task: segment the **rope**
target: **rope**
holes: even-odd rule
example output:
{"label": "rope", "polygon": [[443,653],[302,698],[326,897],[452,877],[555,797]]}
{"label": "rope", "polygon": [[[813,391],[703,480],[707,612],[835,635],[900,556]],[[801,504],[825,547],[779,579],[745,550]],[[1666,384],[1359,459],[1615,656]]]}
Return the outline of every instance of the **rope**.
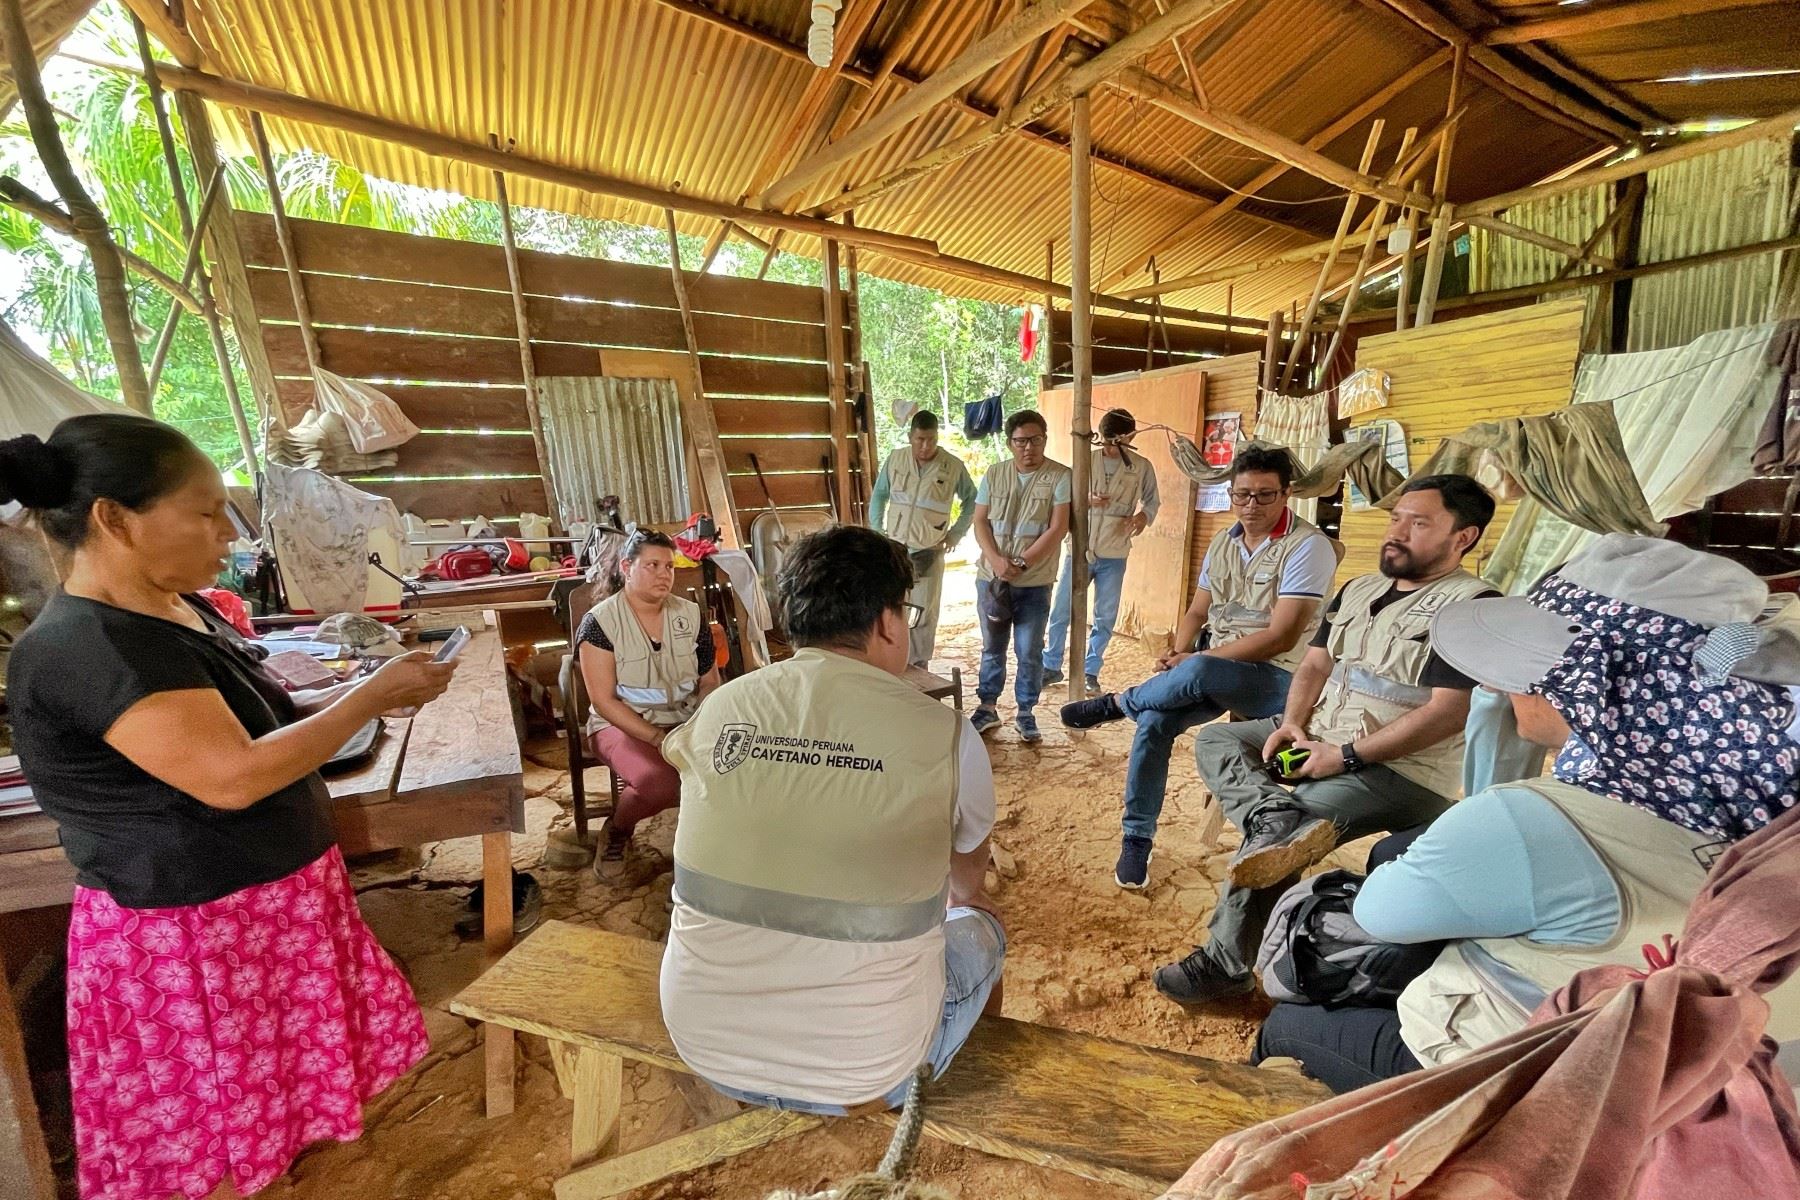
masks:
{"label": "rope", "polygon": [[920,1067],[910,1082],[902,1112],[887,1150],[874,1172],[853,1177],[823,1191],[804,1195],[790,1191],[772,1192],[767,1200],[953,1200],[950,1194],[934,1186],[908,1181],[916,1156],[924,1125],[923,1091],[931,1076],[931,1066],[926,1064]]}

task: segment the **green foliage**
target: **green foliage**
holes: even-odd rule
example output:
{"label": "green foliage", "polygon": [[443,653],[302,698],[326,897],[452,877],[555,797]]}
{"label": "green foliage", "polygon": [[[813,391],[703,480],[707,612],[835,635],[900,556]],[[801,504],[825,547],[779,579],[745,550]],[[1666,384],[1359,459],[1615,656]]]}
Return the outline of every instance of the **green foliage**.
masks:
{"label": "green foliage", "polygon": [[[859,281],[865,359],[870,363],[879,441],[883,451],[903,440],[891,407],[909,401],[944,417],[945,442],[979,472],[1001,452],[998,438],[971,448],[960,435],[962,404],[999,392],[1009,412],[1034,403],[1039,363],[1020,363],[1017,352],[1018,308],[950,297],[929,289],[863,274]],[[71,160],[124,246],[174,274],[186,252],[147,89],[139,78],[53,58],[45,80]],[[117,399],[119,391],[85,252],[79,245],[9,208],[0,207],[0,317],[34,335],[58,369],[94,394]],[[315,151],[299,151],[277,159],[285,209],[295,217],[493,244],[501,240],[500,212],[494,202],[379,180]],[[223,466],[240,462],[241,453],[206,329],[197,317],[182,317],[154,401],[158,417],[180,427]],[[657,265],[669,261],[664,229],[515,206],[518,241],[526,248]],[[71,39],[71,49],[133,61],[138,54],[128,15],[116,0],[104,0]],[[22,121],[0,126],[0,170],[53,197]],[[128,274],[146,362],[172,302],[163,291]],[[239,209],[269,211],[267,191],[254,160],[239,157],[225,162],[227,194]],[[764,251],[733,238],[720,249],[713,272],[754,278],[763,265]],[[782,252],[765,277],[780,282],[822,287],[822,263]],[[189,202],[198,206],[203,188],[185,154],[185,139],[175,118]],[[696,269],[704,251],[701,237],[680,237],[683,266]],[[238,367],[240,393],[249,400],[249,384]]]}

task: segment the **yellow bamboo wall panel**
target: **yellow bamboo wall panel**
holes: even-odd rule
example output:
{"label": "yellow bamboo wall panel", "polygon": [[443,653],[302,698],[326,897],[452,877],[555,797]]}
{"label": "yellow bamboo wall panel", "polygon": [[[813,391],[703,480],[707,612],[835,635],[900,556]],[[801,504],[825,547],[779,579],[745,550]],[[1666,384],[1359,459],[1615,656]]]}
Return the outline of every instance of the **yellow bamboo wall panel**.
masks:
{"label": "yellow bamboo wall panel", "polygon": [[[1445,438],[1483,421],[1552,412],[1570,403],[1580,346],[1585,303],[1574,300],[1523,308],[1362,339],[1357,352],[1357,367],[1384,370],[1392,377],[1390,406],[1358,418],[1352,429],[1381,418],[1398,421],[1406,435],[1411,468],[1417,470]],[[1388,518],[1385,509],[1351,509],[1346,504],[1341,535],[1347,550],[1339,572],[1339,582],[1375,569]],[[1516,506],[1504,503],[1466,565],[1480,573]]]}

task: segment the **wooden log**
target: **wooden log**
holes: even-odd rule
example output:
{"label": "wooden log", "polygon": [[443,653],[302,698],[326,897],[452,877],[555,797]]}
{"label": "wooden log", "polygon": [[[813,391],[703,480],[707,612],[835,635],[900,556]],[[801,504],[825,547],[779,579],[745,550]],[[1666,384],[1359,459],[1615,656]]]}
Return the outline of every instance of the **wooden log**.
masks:
{"label": "wooden log", "polygon": [[[509,831],[482,834],[484,953],[490,963],[499,959],[511,945],[513,934],[512,875]],[[509,1115],[514,1109],[514,1031],[502,1025],[488,1024],[483,1029],[485,1091],[485,1114],[489,1119]],[[506,731],[511,734],[510,712]]]}
{"label": "wooden log", "polygon": [[[687,437],[697,456],[703,489],[719,530],[722,543],[729,548],[736,548],[742,541],[733,498],[728,486],[716,428],[711,410],[680,258],[680,250],[673,209],[665,207],[665,221],[671,258],[670,267],[674,290],[681,313],[684,334],[693,383],[692,389],[680,389],[683,421]],[[833,314],[832,326],[840,329]]]}
{"label": "wooden log", "polygon": [[[1314,287],[1293,338],[1288,357],[1280,378],[1278,390],[1285,392],[1292,381],[1345,239],[1349,232],[1361,196],[1353,191],[1347,194],[1331,246],[1327,252]],[[1377,117],[1372,123],[1357,169],[1359,175],[1367,175],[1373,163],[1375,153],[1385,129],[1385,121]],[[1379,226],[1385,209],[1379,208],[1373,226]],[[1372,240],[1364,245],[1365,256]]]}
{"label": "wooden log", "polygon": [[1091,237],[1092,169],[1087,157],[1091,142],[1091,98],[1084,92],[1073,97],[1071,108],[1072,135],[1070,225],[1071,281],[1071,310],[1073,373],[1070,463],[1073,474],[1069,550],[1071,574],[1068,681],[1068,701],[1086,700],[1085,671],[1075,659],[1085,656],[1088,634],[1088,590],[1090,571],[1086,556],[1089,536],[1093,368],[1092,352]]}
{"label": "wooden log", "polygon": [[[835,498],[841,522],[852,521],[852,493],[849,471],[849,445],[850,429],[846,383],[848,364],[843,328],[835,323],[826,329],[828,355],[827,368],[832,434],[829,456],[833,469]],[[828,238],[823,244],[824,290],[827,311],[839,311],[842,305],[838,243]]]}
{"label": "wooden log", "polygon": [[[12,177],[0,177],[0,201],[64,235],[81,240],[85,239],[80,227],[69,213]],[[197,298],[185,284],[155,264],[114,242],[114,250],[122,264],[153,283],[177,301],[182,309],[198,315],[202,308]]]}
{"label": "wooden log", "polygon": [[249,119],[254,148],[269,196],[272,216],[284,268],[287,275],[307,365],[308,374],[316,378],[322,364],[320,349],[299,267],[291,229],[288,224],[279,181],[260,111],[251,111]]}
{"label": "wooden log", "polygon": [[[1372,260],[1376,243],[1372,240],[1366,243],[1351,276],[1341,312],[1347,315],[1353,312],[1363,282]],[[1322,384],[1334,361],[1345,334],[1346,321],[1340,320],[1333,331],[1326,350],[1318,362],[1318,374],[1313,385]],[[1403,169],[1409,149],[1416,135],[1417,129],[1410,127],[1404,132],[1397,156],[1396,174]],[[1387,211],[1387,201],[1378,201],[1371,223],[1373,227],[1379,227],[1384,223]]]}
{"label": "wooden log", "polygon": [[[204,240],[203,228],[210,216],[222,188],[222,176],[215,174],[204,193],[199,213],[195,215],[189,210],[184,184],[178,194],[177,203],[187,246],[180,282],[185,286],[193,285],[202,274],[200,258]],[[173,304],[170,309],[156,341],[147,377],[152,395],[156,391],[180,318],[186,310],[181,304]],[[202,292],[211,290],[203,288],[196,291],[195,298],[199,300]],[[247,461],[254,461],[254,456],[247,451]],[[235,381],[229,390],[235,394]],[[171,132],[170,149],[174,145]]]}
{"label": "wooden log", "polygon": [[[551,496],[558,496],[551,457],[547,447],[540,409],[528,316],[522,288],[514,226],[504,172],[495,170],[493,178],[502,227],[502,245],[505,256],[518,344],[525,408],[540,473]],[[490,141],[498,150],[498,139],[490,133]]]}
{"label": "wooden log", "polygon": [[555,1183],[556,1200],[600,1200],[723,1161],[823,1125],[824,1118],[807,1114],[758,1108],[745,1111],[724,1120],[616,1158],[604,1159],[569,1173]]}
{"label": "wooden log", "polygon": [[1469,225],[1479,227],[1504,236],[1546,249],[1575,261],[1586,262],[1604,269],[1616,265],[1609,257],[1586,251],[1582,247],[1536,230],[1492,216],[1467,216],[1458,211],[1458,219]]}
{"label": "wooden log", "polygon": [[192,36],[161,0],[124,0],[125,6],[137,21],[156,37],[184,67],[198,67],[203,61],[203,52]]}
{"label": "wooden log", "polygon": [[1438,206],[1432,213],[1432,227],[1433,233],[1424,268],[1425,273],[1415,318],[1415,328],[1429,325],[1435,314],[1438,293],[1440,289],[1444,257],[1451,239],[1449,232],[1453,217],[1453,208],[1446,203]]}
{"label": "wooden log", "polygon": [[1054,28],[1087,4],[1091,0],[1038,0],[998,29],[974,43],[918,87],[843,138],[797,164],[763,191],[761,199],[765,205],[785,205],[799,192],[883,142],[935,106],[951,97],[1046,31]]}
{"label": "wooden log", "polygon": [[1283,310],[1277,309],[1270,316],[1266,344],[1263,354],[1260,382],[1261,389],[1265,392],[1275,392],[1276,376],[1281,360],[1281,339],[1286,316]]}
{"label": "wooden log", "polygon": [[[1278,266],[1318,260],[1329,253],[1335,239],[1325,239],[1247,263],[1234,264],[1161,281],[1157,284],[1128,289],[1121,294],[1124,299],[1135,301],[1161,294],[1237,279]],[[1368,240],[1384,238],[1393,226],[1349,234],[1339,246],[1339,253],[1360,249]],[[1253,327],[1254,322],[1243,322],[1247,326]]]}
{"label": "wooden log", "polygon": [[1785,0],[1638,0],[1638,2],[1616,3],[1591,12],[1579,11],[1568,16],[1545,18],[1489,29],[1480,36],[1481,43],[1488,46],[1515,45],[1540,41],[1576,38],[1678,18],[1683,18],[1717,11],[1759,8],[1781,4]]}

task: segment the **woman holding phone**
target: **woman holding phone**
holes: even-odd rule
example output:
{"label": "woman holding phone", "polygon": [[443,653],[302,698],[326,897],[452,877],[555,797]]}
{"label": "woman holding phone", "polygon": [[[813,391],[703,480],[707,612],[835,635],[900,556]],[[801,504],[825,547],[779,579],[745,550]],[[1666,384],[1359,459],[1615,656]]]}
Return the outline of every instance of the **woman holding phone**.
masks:
{"label": "woman holding phone", "polygon": [[593,608],[578,627],[579,662],[592,707],[588,731],[594,738],[596,752],[622,782],[620,798],[595,859],[595,873],[608,883],[624,875],[626,849],[637,822],[679,804],[680,774],[662,757],[662,740],[694,713],[702,699],[721,683],[710,629],[697,603],[674,595],[674,540],[659,531],[634,530],[623,546],[612,576],[613,591]]}
{"label": "woman holding phone", "polygon": [[167,425],[123,412],[71,417],[44,442],[31,435],[0,443],[0,500],[27,508],[60,556],[64,583],[11,653],[6,692],[22,767],[40,807],[58,822],[62,844],[77,872],[68,946],[68,1038],[81,1196],[86,1200],[148,1200],[255,1193],[281,1175],[309,1142],[359,1137],[362,1105],[419,1062],[428,1047],[421,1015],[407,984],[361,919],[327,814],[328,794],[317,772],[360,727],[383,712],[425,704],[445,691],[455,667],[420,652],[398,657],[361,682],[292,697],[261,667],[262,655],[193,593],[213,582],[234,535],[220,473],[187,438]]}

